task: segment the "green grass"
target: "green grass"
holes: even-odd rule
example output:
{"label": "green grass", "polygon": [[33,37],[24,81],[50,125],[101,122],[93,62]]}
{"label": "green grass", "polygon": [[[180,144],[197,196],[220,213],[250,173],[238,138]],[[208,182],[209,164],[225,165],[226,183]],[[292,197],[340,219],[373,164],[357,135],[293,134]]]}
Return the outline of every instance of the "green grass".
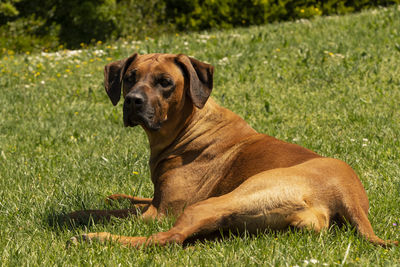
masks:
{"label": "green grass", "polygon": [[0,261],[4,266],[36,265],[144,265],[185,266],[189,265],[222,266],[305,266],[305,260],[316,259],[318,264],[341,265],[350,243],[345,266],[400,266],[400,249],[374,247],[356,234],[352,228],[333,228],[320,234],[304,231],[273,232],[252,236],[228,236],[219,241],[198,243],[185,249],[178,246],[141,250],[127,249],[117,245],[85,244],[67,249],[64,244],[72,236],[86,232],[103,231],[126,235],[145,235],[169,229],[174,219],[147,223],[137,219],[115,219],[107,223],[70,226],[56,223],[58,216],[75,210],[108,208],[103,197],[116,192],[152,197],[152,188],[147,163],[149,155],[147,138],[141,128],[123,128],[121,104],[114,108],[105,93],[103,86],[103,66],[108,62],[126,57],[134,52],[145,53],[153,52],[186,53],[216,66],[213,96],[216,101],[241,115],[257,130],[290,142],[298,143],[323,155],[343,159],[355,169],[367,190],[371,205],[370,220],[377,234],[382,238],[400,240],[400,63],[400,8],[390,8],[342,17],[329,17],[312,20],[198,34],[164,36],[139,42],[123,41],[85,49],[75,55],[64,53],[63,57],[52,54],[13,55],[12,50],[0,60]]}

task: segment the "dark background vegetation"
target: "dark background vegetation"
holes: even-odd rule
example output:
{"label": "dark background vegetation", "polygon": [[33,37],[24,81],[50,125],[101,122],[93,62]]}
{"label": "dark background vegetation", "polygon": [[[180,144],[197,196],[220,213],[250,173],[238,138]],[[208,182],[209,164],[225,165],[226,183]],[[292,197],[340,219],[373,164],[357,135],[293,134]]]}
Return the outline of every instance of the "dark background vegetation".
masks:
{"label": "dark background vegetation", "polygon": [[85,44],[119,38],[128,38],[141,39],[147,36],[154,36],[165,32],[196,31],[214,28],[230,28],[240,26],[258,25],[276,21],[292,20],[324,15],[343,14],[377,6],[386,6],[400,2],[399,0],[253,0],[110,0],[0,0],[0,45],[3,49],[0,53],[4,53],[8,50],[19,52],[40,49],[76,48]]}

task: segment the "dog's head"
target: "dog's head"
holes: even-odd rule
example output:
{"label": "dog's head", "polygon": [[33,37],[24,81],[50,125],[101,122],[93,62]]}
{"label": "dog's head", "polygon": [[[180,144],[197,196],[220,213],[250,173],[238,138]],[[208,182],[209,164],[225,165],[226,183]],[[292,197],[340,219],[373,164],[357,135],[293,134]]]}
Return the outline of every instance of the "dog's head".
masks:
{"label": "dog's head", "polygon": [[123,108],[123,116],[125,126],[135,126],[139,124],[146,129],[154,131],[159,130],[162,126],[169,118],[177,115],[183,108],[185,101],[191,101],[193,106],[201,109],[205,104],[212,90],[213,84],[213,66],[210,65],[184,55],[156,54],[141,55],[135,54],[125,59],[107,64],[104,72],[105,80],[104,82],[106,91],[114,106],[119,102],[121,93],[121,86],[123,90],[124,103]]}

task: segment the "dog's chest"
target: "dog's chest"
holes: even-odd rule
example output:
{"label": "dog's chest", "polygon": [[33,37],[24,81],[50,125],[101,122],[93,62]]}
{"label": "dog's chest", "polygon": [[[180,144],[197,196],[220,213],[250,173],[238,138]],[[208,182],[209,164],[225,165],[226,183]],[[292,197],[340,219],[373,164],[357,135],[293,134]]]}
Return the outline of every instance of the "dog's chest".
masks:
{"label": "dog's chest", "polygon": [[155,197],[159,197],[160,209],[166,209],[180,211],[186,206],[196,203],[214,196],[215,189],[220,186],[220,182],[229,172],[230,166],[226,164],[227,160],[227,155],[222,155],[214,156],[207,154],[191,154],[186,157],[171,157],[161,162],[155,170],[152,177],[155,188]]}

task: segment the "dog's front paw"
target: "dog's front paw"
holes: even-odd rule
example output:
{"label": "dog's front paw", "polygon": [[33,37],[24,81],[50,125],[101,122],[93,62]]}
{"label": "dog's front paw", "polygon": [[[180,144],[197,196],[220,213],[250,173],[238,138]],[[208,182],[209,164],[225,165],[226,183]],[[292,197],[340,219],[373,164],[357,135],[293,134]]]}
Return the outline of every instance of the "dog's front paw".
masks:
{"label": "dog's front paw", "polygon": [[110,233],[104,232],[100,232],[96,233],[91,233],[75,236],[69,239],[71,240],[67,241],[67,248],[72,246],[76,246],[80,244],[81,243],[87,243],[91,244],[93,241],[96,242],[104,243],[108,241],[108,240],[112,240],[112,236]]}

